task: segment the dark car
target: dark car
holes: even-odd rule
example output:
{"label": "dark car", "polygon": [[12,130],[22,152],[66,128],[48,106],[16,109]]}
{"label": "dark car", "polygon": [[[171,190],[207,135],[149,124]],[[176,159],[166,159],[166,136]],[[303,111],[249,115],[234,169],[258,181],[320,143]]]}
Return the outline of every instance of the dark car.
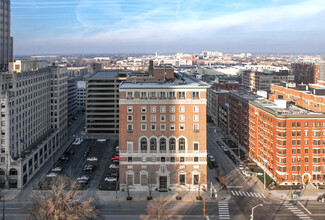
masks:
{"label": "dark car", "polygon": [[93,172],[95,170],[95,166],[90,164],[86,164],[83,168],[83,171],[86,172]]}
{"label": "dark car", "polygon": [[60,161],[68,161],[70,159],[64,155],[63,154],[60,158]]}
{"label": "dark car", "polygon": [[119,184],[118,186],[117,182],[106,182],[104,183],[99,186],[99,190],[103,190],[114,191],[119,190]]}
{"label": "dark car", "polygon": [[319,202],[325,202],[325,194],[323,194],[319,196],[317,198],[318,203]]}
{"label": "dark car", "polygon": [[216,168],[218,168],[218,162],[216,160],[212,162],[213,166]]}
{"label": "dark car", "polygon": [[70,150],[70,151],[65,152],[66,155],[74,155],[74,151]]}
{"label": "dark car", "polygon": [[89,151],[88,149],[86,152],[85,150],[83,157],[86,158],[88,157]]}

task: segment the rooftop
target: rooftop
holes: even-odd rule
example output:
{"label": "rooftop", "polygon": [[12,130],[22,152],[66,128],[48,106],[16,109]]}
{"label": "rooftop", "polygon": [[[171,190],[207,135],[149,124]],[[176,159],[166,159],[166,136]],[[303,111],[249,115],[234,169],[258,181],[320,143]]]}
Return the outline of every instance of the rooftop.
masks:
{"label": "rooftop", "polygon": [[[321,113],[316,113],[299,107],[295,105],[289,104],[284,100],[278,100],[282,103],[281,104],[277,104],[274,102],[257,95],[251,93],[239,92],[231,92],[234,94],[257,105],[258,105],[271,111],[278,115],[324,115],[325,118],[325,115]],[[285,101],[285,107],[282,106]]]}
{"label": "rooftop", "polygon": [[210,88],[210,85],[199,80],[186,74],[180,73],[175,75],[177,75],[177,77],[174,81],[170,82],[135,82],[137,81],[131,82],[122,82],[120,86],[120,89],[127,89],[132,88],[136,89],[143,88],[176,88],[174,89],[181,88],[198,88],[203,89]]}
{"label": "rooftop", "polygon": [[98,72],[91,76],[90,78],[117,78],[119,76],[119,72],[115,71],[109,71],[105,72]]}

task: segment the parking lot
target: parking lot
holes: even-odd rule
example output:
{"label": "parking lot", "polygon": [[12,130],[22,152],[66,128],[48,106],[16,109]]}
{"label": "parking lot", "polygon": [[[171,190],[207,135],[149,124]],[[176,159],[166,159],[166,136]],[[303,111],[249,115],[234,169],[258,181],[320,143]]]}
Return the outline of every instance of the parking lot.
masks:
{"label": "parking lot", "polygon": [[[78,142],[76,145],[72,144],[60,158],[57,162],[53,162],[53,166],[39,183],[38,187],[41,189],[49,189],[49,184],[60,175],[64,175],[78,182],[78,186],[81,191],[89,188],[93,189],[110,190],[116,190],[118,175],[118,169],[111,169],[109,168],[112,163],[111,158],[115,156],[116,152],[115,151],[117,144],[117,140],[102,139],[94,140],[84,140],[79,144]],[[109,182],[104,179],[110,175],[116,176],[116,182],[111,178]],[[118,165],[118,160],[114,160],[114,163]]]}

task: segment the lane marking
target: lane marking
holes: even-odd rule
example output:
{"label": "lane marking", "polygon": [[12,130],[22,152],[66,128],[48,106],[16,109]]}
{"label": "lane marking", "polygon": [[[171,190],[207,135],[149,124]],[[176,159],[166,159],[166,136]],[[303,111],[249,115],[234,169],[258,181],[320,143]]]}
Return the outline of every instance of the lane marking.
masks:
{"label": "lane marking", "polygon": [[303,208],[308,212],[306,213],[312,214],[307,208],[300,203],[300,201],[298,201],[298,202],[302,208]]}

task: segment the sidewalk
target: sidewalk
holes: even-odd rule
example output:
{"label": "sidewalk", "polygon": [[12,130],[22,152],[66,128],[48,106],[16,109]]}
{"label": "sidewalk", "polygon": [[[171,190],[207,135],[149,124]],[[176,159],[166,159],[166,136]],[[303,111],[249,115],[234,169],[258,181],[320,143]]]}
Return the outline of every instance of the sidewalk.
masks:
{"label": "sidewalk", "polygon": [[[176,201],[191,202],[200,201],[195,198],[198,196],[198,192],[192,191],[185,191],[177,192],[173,191],[165,192],[152,191],[151,195],[153,200],[166,201]],[[101,191],[97,190],[99,191],[95,191],[93,197],[98,199],[103,202],[114,201],[118,201],[120,202],[127,201],[127,191]],[[226,192],[228,191],[222,190],[217,191],[217,198],[215,199],[210,198],[208,193],[200,191],[200,196],[202,197],[202,201],[216,201],[229,200],[232,196]],[[148,201],[147,198],[149,195],[148,191],[130,191],[130,196],[132,197],[132,201],[135,202]],[[87,191],[81,193],[82,197],[87,196]],[[176,196],[180,196],[183,198],[180,200],[176,200]]]}
{"label": "sidewalk", "polygon": [[[5,201],[12,201],[12,200],[16,199],[17,195],[21,192],[21,190],[11,189],[9,190],[4,190],[5,195],[4,196]],[[3,191],[2,193],[1,191],[1,198],[0,200],[2,200]]]}

